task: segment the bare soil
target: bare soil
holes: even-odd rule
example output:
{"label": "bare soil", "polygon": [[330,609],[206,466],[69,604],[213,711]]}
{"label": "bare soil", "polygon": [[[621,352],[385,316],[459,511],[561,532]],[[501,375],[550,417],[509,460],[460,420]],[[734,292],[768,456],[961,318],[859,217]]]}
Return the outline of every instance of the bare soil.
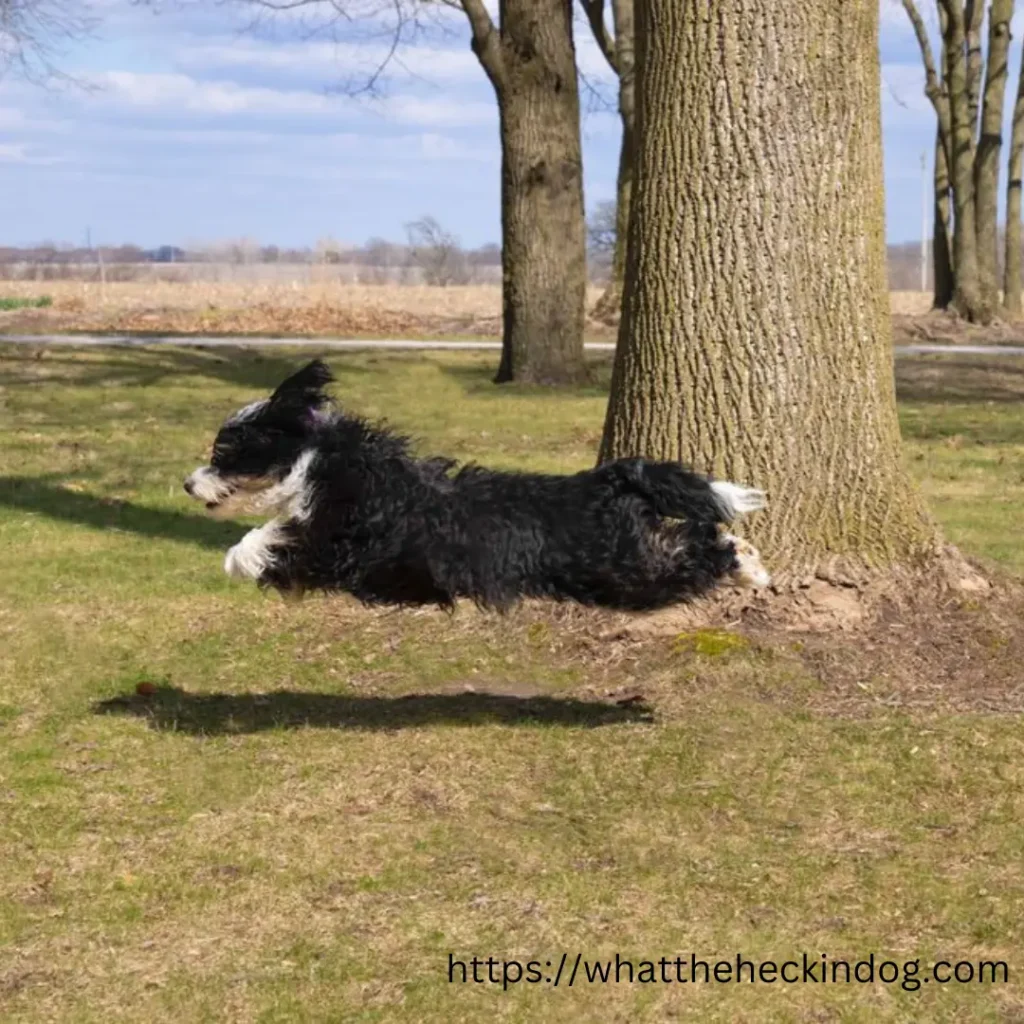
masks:
{"label": "bare soil", "polygon": [[949,312],[937,311],[909,314],[894,311],[892,318],[893,344],[1001,345],[1014,346],[1024,345],[1024,322],[998,322],[985,326],[974,325]]}

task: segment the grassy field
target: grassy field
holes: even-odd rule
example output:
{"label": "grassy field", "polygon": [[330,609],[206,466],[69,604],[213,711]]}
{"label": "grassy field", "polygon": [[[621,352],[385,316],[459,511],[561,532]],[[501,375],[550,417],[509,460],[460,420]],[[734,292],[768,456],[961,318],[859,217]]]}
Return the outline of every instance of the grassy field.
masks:
{"label": "grassy field", "polygon": [[[892,631],[901,653],[968,650],[969,688],[941,661],[911,683],[871,658],[872,637],[775,639],[716,632],[638,639],[622,632],[620,618],[564,608],[525,608],[503,620],[470,612],[368,612],[342,599],[289,606],[224,578],[221,557],[245,526],[205,520],[181,492],[181,478],[205,459],[213,431],[227,412],[267,390],[296,365],[296,354],[144,350],[37,351],[0,346],[0,1020],[25,1022],[528,1021],[1023,1021],[1024,877],[1021,867],[1024,774],[1019,619],[986,623],[967,649],[952,635]],[[1020,508],[1024,502],[1024,365],[953,357],[899,363],[908,463],[951,539],[993,566],[1024,574]],[[343,402],[411,430],[430,448],[502,466],[563,470],[590,464],[602,425],[604,364],[594,385],[567,396],[492,387],[487,356],[330,356]],[[585,984],[511,984],[449,983],[449,957],[538,960],[543,978],[583,958],[755,960],[920,960],[920,984]],[[931,961],[1006,961],[1011,983],[941,984],[927,979]],[[946,621],[970,625],[978,603],[967,602]]]}
{"label": "grassy field", "polygon": [[[0,282],[0,332],[71,330],[75,331],[252,334],[331,336],[496,336],[500,333],[501,285],[482,284],[447,288],[403,285],[362,285],[306,276],[309,268],[295,267],[295,280],[154,281],[144,280],[101,283],[89,281]],[[931,297],[920,292],[893,292],[891,299],[893,314],[917,316],[928,312]],[[615,331],[595,321],[587,326],[592,338],[612,338]],[[593,285],[588,290],[588,308],[592,308],[603,290]],[[49,300],[45,308],[24,308],[24,301]]]}

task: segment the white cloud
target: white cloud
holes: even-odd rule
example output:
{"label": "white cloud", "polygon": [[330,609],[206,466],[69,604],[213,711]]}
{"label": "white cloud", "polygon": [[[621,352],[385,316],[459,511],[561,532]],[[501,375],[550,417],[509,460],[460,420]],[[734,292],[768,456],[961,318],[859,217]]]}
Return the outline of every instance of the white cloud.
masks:
{"label": "white cloud", "polygon": [[91,77],[97,92],[79,99],[85,110],[92,103],[143,113],[147,116],[179,117],[184,114],[228,118],[236,116],[303,117],[329,121],[376,118],[386,122],[430,128],[493,125],[497,123],[497,108],[493,102],[463,101],[453,94],[431,98],[402,94],[361,101],[308,90],[280,89],[221,81],[203,81],[181,73],[146,73],[112,70]]}
{"label": "white cloud", "polygon": [[34,134],[51,133],[69,130],[70,125],[66,122],[37,116],[29,117],[21,110],[11,107],[0,107],[0,131],[30,131]]}
{"label": "white cloud", "polygon": [[30,143],[22,142],[0,143],[0,164],[12,164],[42,166],[50,166],[62,162],[58,157],[39,153]]}
{"label": "white cloud", "polygon": [[177,113],[186,112],[218,115],[247,113],[266,114],[323,114],[332,111],[332,103],[326,96],[310,92],[277,90],[268,88],[243,86],[229,82],[202,82],[183,74],[159,73],[143,73],[111,70],[92,77],[91,81],[101,90],[98,99],[114,102],[123,106]]}
{"label": "white cloud", "polygon": [[374,102],[374,107],[379,106],[386,119],[406,124],[414,124],[426,127],[450,127],[491,125],[498,126],[498,112],[496,103],[461,101],[456,97],[428,99],[403,94]]}
{"label": "white cloud", "polygon": [[25,163],[29,162],[27,155],[27,148],[25,144],[21,143],[5,143],[0,145],[0,163]]}
{"label": "white cloud", "polygon": [[389,47],[378,41],[364,43],[311,41],[307,42],[274,43],[252,39],[204,43],[179,49],[175,55],[177,65],[193,71],[240,70],[300,74],[305,77],[316,77],[327,83],[341,79],[360,79],[372,75],[386,60],[388,78],[420,77],[430,82],[445,83],[484,80],[480,64],[467,45],[458,49],[411,45],[401,47],[389,60]]}

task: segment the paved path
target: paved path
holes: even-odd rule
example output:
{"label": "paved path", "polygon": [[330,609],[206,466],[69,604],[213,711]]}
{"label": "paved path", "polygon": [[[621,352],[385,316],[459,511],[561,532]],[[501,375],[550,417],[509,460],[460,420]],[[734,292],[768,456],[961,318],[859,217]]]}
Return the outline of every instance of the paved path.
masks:
{"label": "paved path", "polygon": [[[0,335],[0,342],[30,345],[139,347],[164,344],[191,347],[248,347],[255,348],[271,346],[304,347],[335,350],[468,351],[501,350],[499,341],[462,341],[385,339],[346,340],[327,338],[314,338],[196,336],[162,335]],[[948,354],[990,356],[1024,356],[1024,346],[911,344],[894,346],[896,356],[930,354]],[[614,342],[587,342],[584,347],[589,351],[614,351]]]}

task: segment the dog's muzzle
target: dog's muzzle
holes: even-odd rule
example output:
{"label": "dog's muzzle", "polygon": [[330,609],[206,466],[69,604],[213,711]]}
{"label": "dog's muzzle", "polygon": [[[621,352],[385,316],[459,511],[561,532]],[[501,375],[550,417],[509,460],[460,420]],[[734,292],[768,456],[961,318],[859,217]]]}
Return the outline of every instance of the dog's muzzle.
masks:
{"label": "dog's muzzle", "polygon": [[208,510],[213,510],[219,507],[233,492],[234,488],[214,471],[207,467],[202,467],[191,473],[183,482],[183,487],[186,493],[194,499],[203,501]]}

